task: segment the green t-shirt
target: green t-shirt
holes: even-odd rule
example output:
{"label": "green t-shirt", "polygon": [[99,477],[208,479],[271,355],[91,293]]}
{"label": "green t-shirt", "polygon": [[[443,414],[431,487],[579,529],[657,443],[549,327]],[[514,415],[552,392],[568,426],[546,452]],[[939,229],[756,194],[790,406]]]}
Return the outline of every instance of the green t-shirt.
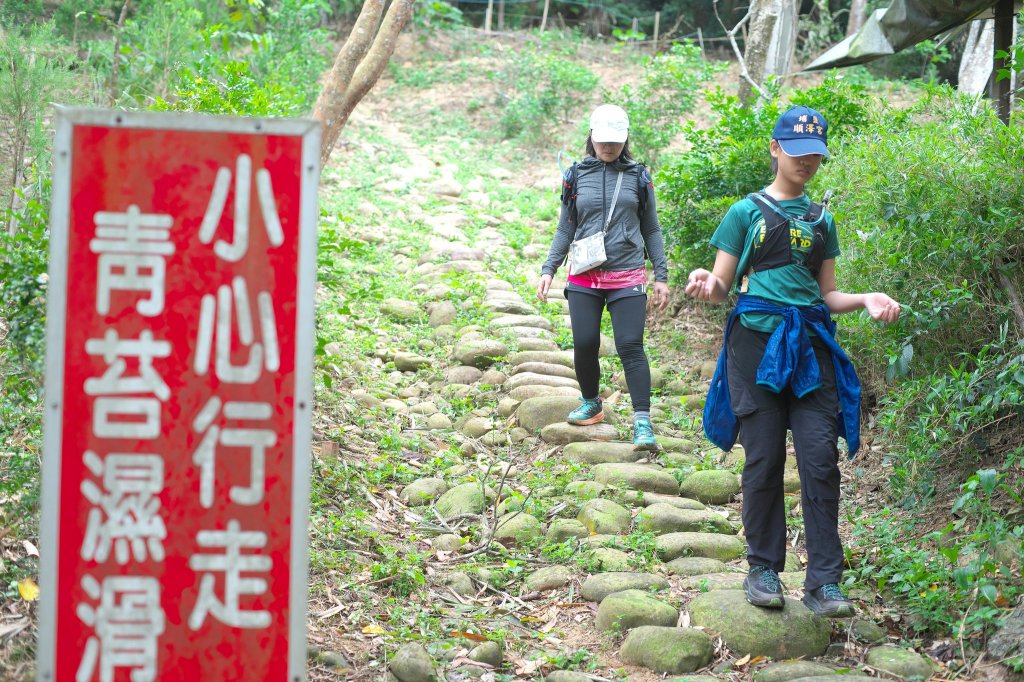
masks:
{"label": "green t-shirt", "polygon": [[[793,221],[791,227],[791,261],[789,265],[748,274],[746,292],[784,306],[814,306],[823,302],[819,285],[806,264],[813,237],[812,230]],[[740,259],[733,283],[738,290],[742,285],[744,276],[749,270],[755,245],[763,239],[764,219],[759,208],[748,196],[732,205],[711,238],[711,245]],[[781,320],[780,316],[761,313],[748,313],[741,316],[741,321],[746,327],[759,331],[772,332]],[[827,224],[824,259],[835,259],[840,253],[837,232],[832,215],[826,210],[825,219]],[[805,194],[798,198],[777,202],[793,218],[800,218],[809,209],[810,201]]]}

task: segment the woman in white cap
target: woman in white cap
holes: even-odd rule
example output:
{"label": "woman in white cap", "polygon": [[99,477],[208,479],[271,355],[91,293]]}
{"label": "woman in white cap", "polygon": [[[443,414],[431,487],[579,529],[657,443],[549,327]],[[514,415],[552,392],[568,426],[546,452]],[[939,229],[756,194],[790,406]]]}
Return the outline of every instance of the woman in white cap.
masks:
{"label": "woman in white cap", "polygon": [[783,487],[787,430],[792,431],[799,476],[808,560],[802,601],[816,614],[828,617],[851,617],[855,609],[840,587],[845,559],[838,531],[840,485],[837,440],[843,434],[852,458],[859,446],[859,384],[851,362],[835,340],[834,314],[866,309],[873,319],[888,323],[899,319],[900,305],[884,293],[850,294],[836,289],[835,258],[841,253],[833,217],[821,204],[812,203],[803,190],[827,155],[827,122],[819,112],[799,105],[780,115],[769,146],[775,178],[766,188],[733,204],[710,240],[718,250],[712,272],[700,268],[690,272],[685,293],[695,299],[725,302],[735,281],[738,285],[738,302],[726,325],[724,343],[705,406],[704,429],[711,442],[728,451],[740,435],[745,450],[742,515],[750,569],[744,584],[747,601],[759,607],[784,608],[785,602],[778,573],[784,569],[787,535]]}
{"label": "woman in white cap", "polygon": [[[645,167],[631,159],[628,142],[628,116],[619,106],[604,104],[592,112],[585,159],[572,167],[564,177],[560,221],[537,287],[537,296],[545,302],[554,274],[567,255],[573,242],[604,232],[605,260],[590,269],[574,271],[570,261],[566,289],[573,335],[575,370],[581,389],[581,405],[567,416],[569,424],[588,425],[604,421],[603,405],[599,395],[600,370],[599,357],[601,316],[606,307],[611,317],[616,348],[622,362],[634,412],[634,449],[653,451],[658,450],[650,417],[651,378],[643,341],[649,290],[656,308],[665,308],[669,298],[667,265],[661,228],[657,218],[653,183]],[[654,266],[654,285],[648,289],[647,257]]]}

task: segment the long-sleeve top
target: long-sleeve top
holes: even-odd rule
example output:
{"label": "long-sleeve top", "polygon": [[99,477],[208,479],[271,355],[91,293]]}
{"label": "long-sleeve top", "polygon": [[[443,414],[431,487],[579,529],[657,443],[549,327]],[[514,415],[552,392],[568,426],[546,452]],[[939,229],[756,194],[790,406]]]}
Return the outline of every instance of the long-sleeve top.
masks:
{"label": "long-sleeve top", "polygon": [[[633,270],[645,266],[645,250],[654,267],[655,281],[668,282],[668,269],[661,226],[658,221],[653,184],[643,166],[634,162],[623,163],[618,161],[609,164],[589,156],[577,165],[577,192],[576,205],[577,223],[573,223],[572,212],[568,203],[562,203],[558,227],[547,258],[541,269],[542,274],[554,274],[565,258],[572,242],[603,230],[614,192],[619,170],[624,172],[623,181],[605,240],[607,259],[600,269],[611,271]],[[642,202],[640,192],[646,193]]]}

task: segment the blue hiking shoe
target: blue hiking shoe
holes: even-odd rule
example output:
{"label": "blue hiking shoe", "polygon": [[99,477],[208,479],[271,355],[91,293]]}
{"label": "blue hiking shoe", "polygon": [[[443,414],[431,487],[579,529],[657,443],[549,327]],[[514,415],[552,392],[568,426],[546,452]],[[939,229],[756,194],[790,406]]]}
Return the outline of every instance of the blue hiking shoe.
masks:
{"label": "blue hiking shoe", "polygon": [[650,420],[641,418],[634,421],[634,434],[633,447],[634,451],[644,451],[657,452],[659,448],[654,436],[653,426]]}
{"label": "blue hiking shoe", "polygon": [[602,401],[599,398],[591,399],[580,398],[581,406],[570,412],[567,418],[567,423],[575,425],[589,425],[598,423],[603,421],[604,417]]}
{"label": "blue hiking shoe", "polygon": [[855,610],[853,602],[848,599],[839,586],[835,583],[829,583],[812,590],[806,591],[802,599],[803,603],[814,613],[819,616],[836,618],[853,617]]}

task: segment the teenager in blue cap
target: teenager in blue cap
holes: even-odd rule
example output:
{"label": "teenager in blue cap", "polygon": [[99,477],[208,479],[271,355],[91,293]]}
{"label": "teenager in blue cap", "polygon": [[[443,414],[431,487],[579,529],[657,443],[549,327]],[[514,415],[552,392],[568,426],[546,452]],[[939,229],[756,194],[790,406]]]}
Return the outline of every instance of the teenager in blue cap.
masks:
{"label": "teenager in blue cap", "polygon": [[839,586],[845,560],[838,530],[840,483],[837,436],[845,436],[851,458],[858,448],[860,387],[850,361],[834,339],[835,327],[830,315],[866,309],[873,319],[890,324],[899,318],[900,305],[885,293],[849,294],[836,289],[835,262],[840,250],[833,217],[821,204],[812,204],[803,190],[828,155],[826,119],[817,111],[800,105],[787,110],[777,121],[770,144],[774,180],[766,188],[733,204],[712,237],[711,244],[718,249],[712,272],[698,268],[689,274],[685,294],[700,300],[723,303],[736,282],[739,298],[725,328],[725,340],[705,408],[704,429],[711,441],[728,451],[740,436],[745,451],[742,510],[750,570],[744,584],[747,601],[758,606],[781,609],[785,603],[778,575],[785,565],[786,531],[783,485],[787,430],[791,430],[798,465],[808,558],[803,602],[819,616],[852,617],[854,608]]}

